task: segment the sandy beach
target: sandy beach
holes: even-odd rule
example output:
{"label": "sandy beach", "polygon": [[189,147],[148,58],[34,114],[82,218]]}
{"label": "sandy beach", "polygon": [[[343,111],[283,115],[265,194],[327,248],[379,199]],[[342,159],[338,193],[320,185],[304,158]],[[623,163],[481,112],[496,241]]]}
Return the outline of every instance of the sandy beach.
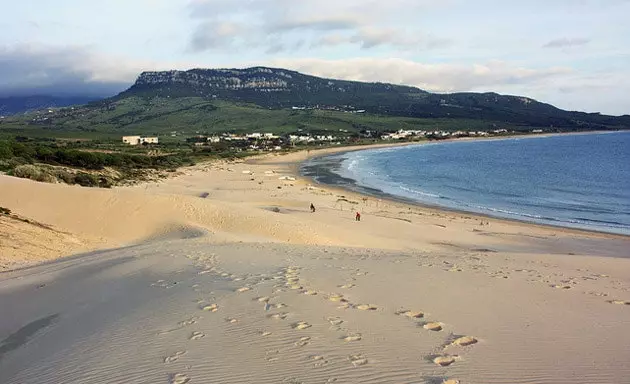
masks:
{"label": "sandy beach", "polygon": [[[0,216],[0,369],[0,383],[490,383],[624,383],[630,381],[630,245],[629,237],[541,226],[405,204],[320,185],[298,175],[297,168],[308,157],[341,150],[335,149],[266,156],[244,161],[200,164],[162,182],[107,190],[35,182],[0,175],[0,206],[11,209],[12,216]],[[355,221],[355,212],[361,212],[361,222]]]}

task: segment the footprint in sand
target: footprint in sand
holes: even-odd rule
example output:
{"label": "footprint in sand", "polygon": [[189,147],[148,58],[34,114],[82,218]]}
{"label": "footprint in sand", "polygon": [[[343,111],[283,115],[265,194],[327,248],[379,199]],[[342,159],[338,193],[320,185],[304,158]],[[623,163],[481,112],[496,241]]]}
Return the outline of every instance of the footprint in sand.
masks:
{"label": "footprint in sand", "polygon": [[360,354],[356,355],[349,355],[348,359],[354,367],[357,367],[362,366],[367,364],[368,362],[367,358]]}
{"label": "footprint in sand", "polygon": [[302,337],[302,338],[293,344],[296,346],[301,347],[305,346],[309,344],[311,339],[310,337]]}
{"label": "footprint in sand", "polygon": [[178,373],[171,375],[170,380],[170,384],[184,384],[189,382],[190,381],[189,377],[184,374]]}
{"label": "footprint in sand", "polygon": [[452,365],[456,360],[459,357],[455,355],[446,355],[442,356],[438,356],[433,358],[432,361],[437,365],[444,367]]}
{"label": "footprint in sand", "polygon": [[301,330],[310,328],[312,325],[304,321],[302,321],[292,324],[292,328],[294,329]]}
{"label": "footprint in sand", "polygon": [[156,287],[169,289],[178,284],[178,282],[172,282],[170,283],[163,280],[159,280],[156,282],[151,284],[151,286]]}
{"label": "footprint in sand", "polygon": [[276,320],[285,320],[288,315],[288,313],[284,312],[280,312],[282,313],[277,313],[269,315],[268,314],[268,318]]}
{"label": "footprint in sand", "polygon": [[329,317],[325,319],[333,326],[337,326],[341,325],[344,321],[341,318],[337,317]]}
{"label": "footprint in sand", "polygon": [[307,290],[303,292],[303,294],[311,296],[314,296],[318,294],[318,292],[313,290]]}
{"label": "footprint in sand", "polygon": [[551,284],[550,287],[558,289],[562,289],[567,290],[572,288],[571,286],[567,285],[565,285]]}
{"label": "footprint in sand", "polygon": [[427,330],[434,331],[441,331],[443,328],[443,324],[439,322],[431,322],[423,324],[423,328]]}
{"label": "footprint in sand", "polygon": [[217,304],[210,304],[212,305],[207,305],[201,308],[205,311],[216,312],[217,312],[219,307],[218,306]]}
{"label": "footprint in sand", "polygon": [[347,283],[349,284],[346,284],[338,286],[340,288],[345,289],[349,289],[355,287],[356,285],[351,283]]}
{"label": "footprint in sand", "polygon": [[357,309],[365,311],[373,311],[377,310],[377,307],[375,305],[369,304],[360,304],[356,306]]}
{"label": "footprint in sand", "polygon": [[630,305],[630,301],[614,300],[608,300],[607,302],[611,304],[620,305]]}
{"label": "footprint in sand", "polygon": [[189,326],[195,324],[201,318],[197,316],[194,316],[190,318],[179,322],[178,321],[178,326],[174,328],[162,331],[160,331],[156,334],[161,335],[166,334],[175,331],[179,330],[187,326]]}
{"label": "footprint in sand", "polygon": [[225,318],[225,321],[228,323],[234,324],[238,323],[238,319],[234,318]]}
{"label": "footprint in sand", "polygon": [[403,310],[395,312],[396,316],[397,315],[413,319],[416,318],[422,318],[424,317],[424,313],[420,311]]}
{"label": "footprint in sand", "polygon": [[361,334],[353,334],[343,337],[342,339],[347,342],[351,342],[360,341],[362,338]]}
{"label": "footprint in sand", "polygon": [[190,318],[179,322],[178,325],[182,327],[192,325],[196,323],[200,318],[199,316],[194,316]]}
{"label": "footprint in sand", "polygon": [[189,338],[191,340],[198,340],[206,336],[201,332],[194,331]]}
{"label": "footprint in sand", "polygon": [[186,354],[186,351],[179,351],[174,354],[166,357],[163,360],[165,364],[171,363],[176,361],[182,356]]}
{"label": "footprint in sand", "polygon": [[314,355],[309,357],[314,362],[313,366],[316,367],[320,367],[325,365],[329,363],[328,362],[326,359],[325,361],[325,357],[321,355]]}
{"label": "footprint in sand", "polygon": [[279,350],[269,350],[265,352],[266,356],[265,359],[269,362],[273,362],[279,360],[279,358],[278,356],[280,352]]}
{"label": "footprint in sand", "polygon": [[332,294],[328,296],[328,300],[334,302],[347,302],[343,295],[337,294]]}
{"label": "footprint in sand", "polygon": [[456,339],[452,342],[453,345],[466,346],[472,345],[478,343],[478,341],[476,338],[469,336],[463,336],[465,337],[460,337]]}
{"label": "footprint in sand", "polygon": [[261,297],[258,297],[253,299],[253,301],[263,302],[267,303],[270,299],[269,297],[265,296]]}

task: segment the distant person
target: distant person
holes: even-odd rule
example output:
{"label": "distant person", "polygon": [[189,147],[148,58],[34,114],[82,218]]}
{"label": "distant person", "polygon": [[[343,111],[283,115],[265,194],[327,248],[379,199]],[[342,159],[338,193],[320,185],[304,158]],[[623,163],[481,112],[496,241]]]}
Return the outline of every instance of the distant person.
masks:
{"label": "distant person", "polygon": [[361,221],[361,214],[358,212],[356,212],[355,221]]}
{"label": "distant person", "polygon": [[315,207],[311,202],[310,207],[311,213],[314,213],[316,211]]}

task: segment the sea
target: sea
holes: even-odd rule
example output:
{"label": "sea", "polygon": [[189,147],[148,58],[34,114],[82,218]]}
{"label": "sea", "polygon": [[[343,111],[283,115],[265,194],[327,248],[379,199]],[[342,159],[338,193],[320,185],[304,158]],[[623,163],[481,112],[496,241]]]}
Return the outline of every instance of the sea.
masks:
{"label": "sea", "polygon": [[312,159],[302,165],[301,172],[321,183],[342,187],[375,196],[392,198],[414,203],[505,218],[550,225],[630,235],[630,131],[618,132],[515,137],[484,140],[461,140],[425,143],[414,145],[363,150],[336,154]]}

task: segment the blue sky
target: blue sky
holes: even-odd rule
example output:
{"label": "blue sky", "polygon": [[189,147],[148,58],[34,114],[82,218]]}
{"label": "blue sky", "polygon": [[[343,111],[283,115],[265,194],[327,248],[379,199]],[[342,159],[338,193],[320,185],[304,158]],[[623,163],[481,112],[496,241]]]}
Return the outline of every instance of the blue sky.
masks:
{"label": "blue sky", "polygon": [[37,92],[58,93],[111,94],[128,87],[142,70],[188,69],[198,67],[242,67],[260,65],[288,68],[320,76],[367,81],[379,81],[413,85],[434,92],[489,91],[527,96],[567,109],[630,115],[630,28],[627,18],[630,13],[630,0],[475,0],[344,0],[54,0],[0,0],[0,95]]}

